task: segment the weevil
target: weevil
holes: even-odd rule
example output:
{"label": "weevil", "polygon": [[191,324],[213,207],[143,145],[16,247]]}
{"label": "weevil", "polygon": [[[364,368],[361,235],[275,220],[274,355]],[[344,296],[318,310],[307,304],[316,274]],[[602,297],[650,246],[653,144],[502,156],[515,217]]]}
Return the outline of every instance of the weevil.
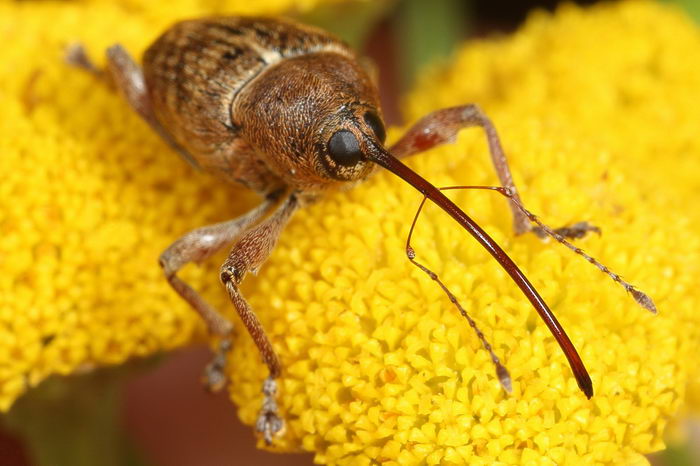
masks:
{"label": "weevil", "polygon": [[[599,229],[585,222],[558,229],[550,229],[522,205],[495,127],[477,105],[469,104],[438,110],[417,121],[392,147],[385,148],[385,127],[376,83],[357,55],[345,44],[324,30],[283,19],[244,17],[223,17],[181,21],[166,31],[146,50],[140,67],[119,44],[108,48],[106,71],[95,68],[79,45],[70,49],[68,60],[112,81],[131,106],[176,151],[196,167],[253,190],[262,197],[260,205],[236,219],[192,230],[169,246],[159,259],[168,283],[203,319],[212,335],[220,338],[219,348],[204,374],[208,386],[219,390],[225,383],[226,356],[231,347],[232,323],[203,300],[198,293],[176,275],[186,263],[202,261],[229,244],[234,244],[220,270],[220,279],[242,321],[255,342],[269,373],[262,387],[263,401],[256,427],[269,445],[285,425],[276,405],[277,380],[282,373],[281,363],[257,316],[238,288],[247,273],[259,269],[271,252],[283,228],[298,209],[319,199],[326,193],[366,179],[376,165],[385,168],[418,190],[423,198],[409,231],[406,247],[407,259],[437,282],[472,327],[494,363],[498,379],[506,391],[511,391],[511,378],[480,329],[437,274],[418,261],[410,240],[419,213],[427,198],[440,207],[477,240],[497,260],[535,308],[563,350],[581,390],[589,398],[594,394],[591,379],[572,342],[536,289],[498,244],[442,192],[447,189],[487,189],[496,191],[509,199],[515,235],[533,232],[542,237],[549,235],[599,268],[627,290],[641,306],[656,313],[652,299],[567,240]],[[436,188],[400,160],[453,140],[460,129],[478,125],[485,132],[492,161],[501,186],[459,186]]]}

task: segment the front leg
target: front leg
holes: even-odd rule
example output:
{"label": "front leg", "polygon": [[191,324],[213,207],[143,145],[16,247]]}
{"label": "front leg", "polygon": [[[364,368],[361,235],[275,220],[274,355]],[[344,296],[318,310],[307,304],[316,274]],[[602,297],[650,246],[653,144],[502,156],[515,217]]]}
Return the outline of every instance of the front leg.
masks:
{"label": "front leg", "polygon": [[299,206],[299,201],[295,194],[291,194],[272,215],[245,233],[233,248],[221,268],[221,279],[241,319],[254,341],[269,371],[269,375],[263,386],[264,402],[256,426],[258,431],[262,433],[266,443],[271,444],[274,435],[282,430],[283,422],[278,413],[275,396],[277,391],[276,380],[281,374],[281,365],[269,339],[256,315],[241,293],[239,286],[248,271],[256,271],[268,257],[274,247],[283,228]]}
{"label": "front leg", "polygon": [[[510,203],[515,234],[520,234],[531,231],[541,237],[547,236],[537,227],[533,227],[525,214],[518,208],[517,204],[522,202],[516,189],[510,169],[497,132],[492,122],[476,104],[448,108],[435,111],[424,117],[411,127],[403,137],[389,149],[398,158],[404,158],[448,142],[453,142],[459,130],[473,126],[478,126],[482,127],[486,135],[493,165],[502,186],[508,189],[512,196]],[[589,231],[601,232],[598,228],[585,222],[580,222],[570,227],[565,227],[555,230],[564,237],[577,238],[584,236]]]}
{"label": "front leg", "polygon": [[188,233],[169,246],[161,255],[159,261],[166,279],[171,286],[200,316],[206,324],[210,335],[221,337],[220,347],[213,360],[207,367],[205,374],[205,382],[210,390],[216,391],[223,388],[226,379],[224,373],[227,353],[231,345],[230,339],[233,326],[228,320],[212,307],[191,287],[177,276],[177,272],[186,264],[192,262],[200,263],[225,246],[231,243],[244,231],[257,222],[275,206],[275,197],[271,196],[259,206],[246,214],[233,220],[199,228]]}

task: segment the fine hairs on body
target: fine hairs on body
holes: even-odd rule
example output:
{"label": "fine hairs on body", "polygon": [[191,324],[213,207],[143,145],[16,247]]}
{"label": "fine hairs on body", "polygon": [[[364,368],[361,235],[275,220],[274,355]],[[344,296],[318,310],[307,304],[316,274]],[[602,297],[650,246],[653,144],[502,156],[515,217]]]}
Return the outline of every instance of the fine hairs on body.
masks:
{"label": "fine hairs on body", "polygon": [[[257,192],[262,198],[260,205],[236,219],[192,230],[170,245],[159,258],[169,285],[203,318],[211,334],[220,338],[219,349],[205,371],[205,383],[215,391],[226,385],[224,371],[231,342],[233,324],[201,298],[199,294],[176,275],[186,263],[202,261],[228,245],[234,244],[220,271],[220,278],[242,321],[257,346],[270,373],[262,387],[264,397],[256,428],[269,445],[285,426],[276,404],[277,381],[283,370],[274,349],[256,315],[238,288],[248,271],[256,271],[271,253],[283,228],[296,210],[322,197],[324,193],[367,178],[377,165],[400,177],[424,195],[410,228],[406,245],[407,258],[439,285],[475,332],[492,359],[499,381],[506,391],[511,392],[512,379],[480,329],[438,275],[416,260],[417,254],[409,242],[419,214],[427,198],[440,207],[477,240],[496,259],[526,296],[560,345],[585,396],[593,396],[592,381],[573,344],[539,293],[498,244],[441,191],[451,189],[482,189],[495,191],[509,199],[515,234],[531,232],[541,237],[552,237],[587,260],[626,289],[641,306],[655,313],[653,300],[567,240],[600,230],[584,221],[557,230],[548,227],[522,205],[496,130],[478,106],[471,104],[437,110],[418,121],[393,146],[385,148],[385,132],[376,81],[348,46],[324,30],[282,19],[246,17],[223,17],[180,21],[165,32],[146,50],[140,67],[120,44],[108,48],[106,70],[95,68],[80,45],[70,47],[67,60],[112,83],[139,115],[192,165]],[[454,140],[459,129],[481,126],[487,138],[491,159],[502,186],[454,186],[437,188],[402,163],[401,159]]]}

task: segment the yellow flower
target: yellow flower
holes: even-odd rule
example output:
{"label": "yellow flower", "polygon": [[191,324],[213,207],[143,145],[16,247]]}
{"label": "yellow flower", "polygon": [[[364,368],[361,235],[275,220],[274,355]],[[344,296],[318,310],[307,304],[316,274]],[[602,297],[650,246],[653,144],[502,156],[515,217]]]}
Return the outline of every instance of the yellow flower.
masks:
{"label": "yellow flower", "polygon": [[[17,2],[0,4],[0,35],[9,45],[0,49],[0,100],[3,112],[0,121],[0,234],[0,412],[8,409],[17,397],[52,374],[68,374],[185,345],[204,329],[192,311],[162,281],[162,274],[156,264],[159,253],[178,236],[195,226],[239,215],[256,203],[255,196],[222,184],[211,190],[211,180],[174,160],[171,152],[115,94],[93,77],[64,63],[66,45],[81,41],[93,57],[102,62],[105,48],[117,41],[138,54],[167,26],[180,17],[220,13],[249,13],[252,3],[258,4],[258,13],[277,13],[308,8],[319,1],[217,2],[175,0],[166,2],[148,2],[137,8],[130,2],[96,2],[75,3]],[[209,270],[192,269],[187,277],[221,308],[230,306]]]}
{"label": "yellow flower", "polygon": [[[388,173],[350,191],[333,196],[297,215],[259,277],[250,279],[248,293],[281,354],[286,371],[281,386],[281,402],[289,422],[286,441],[317,452],[316,461],[327,463],[368,464],[376,457],[402,464],[451,462],[549,464],[646,462],[641,454],[663,449],[662,432],[686,397],[686,383],[697,374],[698,322],[695,308],[700,245],[698,238],[700,153],[697,129],[700,118],[700,31],[677,11],[651,3],[630,2],[587,9],[561,8],[554,17],[538,13],[513,37],[468,44],[448,66],[428,73],[406,102],[410,121],[434,109],[477,101],[497,123],[525,203],[552,226],[586,219],[603,228],[602,237],[590,236],[576,243],[653,295],[661,312],[656,318],[637,306],[619,287],[571,252],[531,236],[513,237],[506,201],[491,193],[454,192],[452,196],[504,246],[548,300],[579,348],[593,378],[596,395],[589,401],[580,393],[558,346],[519,291],[482,248],[438,209],[430,206],[420,219],[414,243],[418,255],[442,276],[479,323],[514,377],[514,393],[504,395],[485,350],[439,288],[405,259],[404,241],[420,196]],[[415,157],[409,163],[437,185],[496,184],[483,135],[478,129],[462,132],[457,143]],[[264,371],[250,339],[242,339],[232,370],[232,395],[247,423],[254,421]]]}
{"label": "yellow flower", "polygon": [[[648,2],[626,2],[584,10],[567,6],[552,16],[537,13],[512,37],[473,43],[460,50],[449,67],[430,71],[406,102],[410,121],[436,108],[477,101],[498,126],[525,204],[552,226],[588,219],[604,232],[576,242],[651,295],[661,312],[656,317],[641,309],[615,284],[568,250],[530,235],[514,237],[506,202],[494,194],[468,191],[450,193],[512,256],[547,300],[580,351],[593,379],[595,396],[589,401],[580,393],[558,346],[522,295],[488,254],[435,206],[426,206],[413,240],[417,255],[443,278],[484,331],[513,376],[513,394],[504,394],[475,335],[436,285],[404,258],[405,236],[421,196],[386,172],[350,191],[332,195],[296,215],[258,277],[247,277],[243,289],[265,326],[283,362],[279,401],[287,422],[287,434],[276,443],[278,449],[315,451],[318,463],[412,463],[643,464],[643,454],[663,448],[663,430],[683,406],[697,406],[700,375],[694,362],[700,334],[695,308],[700,249],[699,158],[700,31],[675,10]],[[67,374],[181,346],[203,335],[201,323],[165,284],[155,258],[178,235],[195,227],[236,216],[254,204],[254,198],[189,170],[115,95],[91,77],[61,64],[62,46],[70,40],[83,40],[94,55],[116,40],[137,53],[173,18],[186,10],[194,16],[205,7],[188,7],[166,18],[99,1],[71,5],[32,3],[0,4],[0,32],[14,45],[0,50],[0,174],[0,408],[7,409],[18,396],[52,374]],[[436,185],[496,184],[481,131],[462,131],[456,143],[412,158],[408,163]],[[253,423],[261,400],[260,385],[267,372],[250,339],[240,325],[230,361],[231,394],[246,422]],[[216,260],[202,268],[188,267],[184,277],[237,322],[219,286]]]}

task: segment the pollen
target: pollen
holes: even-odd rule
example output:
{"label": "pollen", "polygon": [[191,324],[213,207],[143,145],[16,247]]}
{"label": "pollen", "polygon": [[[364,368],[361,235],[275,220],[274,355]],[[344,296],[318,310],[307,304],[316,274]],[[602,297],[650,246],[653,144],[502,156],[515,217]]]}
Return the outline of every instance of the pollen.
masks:
{"label": "pollen", "polygon": [[[477,324],[510,374],[512,393],[504,392],[488,352],[440,287],[406,259],[406,236],[422,197],[414,189],[381,170],[354,189],[329,195],[296,214],[258,275],[245,278],[243,292],[263,323],[283,364],[277,398],[286,423],[285,433],[271,447],[281,451],[312,451],[318,464],[645,464],[644,454],[664,449],[664,432],[680,413],[699,406],[697,278],[700,274],[699,109],[700,93],[700,30],[676,8],[645,1],[630,1],[585,8],[564,5],[554,13],[534,13],[520,30],[509,36],[466,43],[447,64],[427,70],[405,101],[406,120],[412,122],[438,108],[477,102],[497,126],[524,205],[553,228],[586,220],[603,230],[573,242],[652,298],[659,314],[653,315],[608,276],[555,241],[544,241],[532,234],[514,235],[507,200],[495,192],[456,190],[446,192],[505,249],[547,301],[577,347],[591,375],[595,395],[589,400],[581,393],[560,348],[523,295],[486,251],[436,206],[426,203],[411,241],[416,259],[438,274]],[[183,232],[240,215],[255,205],[256,197],[195,172],[181,160],[105,84],[61,62],[66,44],[81,40],[94,58],[115,41],[137,56],[176,17],[216,13],[206,2],[175,0],[134,9],[129,2],[17,3],[0,4],[0,31],[14,46],[0,49],[0,155],[0,411],[49,376],[72,374],[183,346],[208,338],[196,314],[169,289],[156,262],[160,252]],[[255,424],[267,370],[218,283],[219,257],[198,267],[188,266],[181,275],[236,324],[236,336],[229,362],[230,394],[246,424]],[[453,143],[407,159],[406,163],[436,186],[498,184],[481,129],[465,129]],[[268,1],[259,13],[276,14],[292,4]],[[396,141],[408,127],[389,130],[389,141]]]}

